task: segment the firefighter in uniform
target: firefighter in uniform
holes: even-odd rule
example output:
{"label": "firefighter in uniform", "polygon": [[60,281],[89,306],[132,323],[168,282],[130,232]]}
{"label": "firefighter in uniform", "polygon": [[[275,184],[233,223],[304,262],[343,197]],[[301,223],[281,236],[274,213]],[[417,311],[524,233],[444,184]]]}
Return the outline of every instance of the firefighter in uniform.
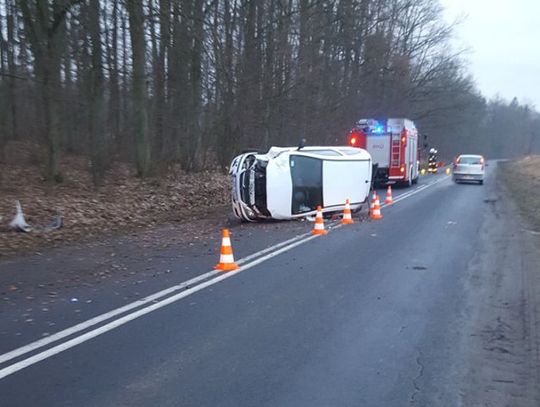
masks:
{"label": "firefighter in uniform", "polygon": [[432,148],[431,148],[429,152],[428,165],[428,172],[431,173],[437,173],[437,155],[438,151],[436,149]]}

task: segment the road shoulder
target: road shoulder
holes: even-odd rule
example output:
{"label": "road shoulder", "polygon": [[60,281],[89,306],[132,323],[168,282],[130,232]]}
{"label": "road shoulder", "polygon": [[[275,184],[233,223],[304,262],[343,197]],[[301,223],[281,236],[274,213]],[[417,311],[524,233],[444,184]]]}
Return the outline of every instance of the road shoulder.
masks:
{"label": "road shoulder", "polygon": [[500,182],[492,189],[487,189],[489,195],[484,200],[485,208],[483,224],[478,236],[481,248],[471,261],[465,286],[469,293],[464,317],[466,321],[463,338],[463,366],[467,372],[464,376],[462,392],[462,405],[511,406],[538,406],[540,402],[540,320],[539,316],[540,298],[540,257],[536,238],[529,233],[523,218],[519,214],[516,204],[511,198],[511,192]]}

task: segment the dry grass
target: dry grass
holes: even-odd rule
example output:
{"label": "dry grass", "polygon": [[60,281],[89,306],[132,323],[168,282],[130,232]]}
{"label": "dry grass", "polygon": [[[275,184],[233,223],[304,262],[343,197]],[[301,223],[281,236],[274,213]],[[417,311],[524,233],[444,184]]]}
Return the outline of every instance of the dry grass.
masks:
{"label": "dry grass", "polygon": [[540,155],[527,156],[516,161],[501,163],[499,168],[501,176],[517,204],[524,218],[531,226],[535,231],[540,231]]}

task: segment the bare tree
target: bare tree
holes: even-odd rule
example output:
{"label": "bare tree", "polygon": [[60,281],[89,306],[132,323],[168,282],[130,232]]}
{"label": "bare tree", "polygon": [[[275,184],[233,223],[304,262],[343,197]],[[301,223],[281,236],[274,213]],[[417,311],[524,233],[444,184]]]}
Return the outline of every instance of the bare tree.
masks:
{"label": "bare tree", "polygon": [[145,18],[142,3],[136,0],[126,0],[126,6],[129,16],[129,30],[131,39],[133,72],[132,73],[132,85],[134,124],[134,137],[136,156],[137,175],[142,177],[146,176],[149,169],[150,161],[150,147],[148,133],[147,100],[147,96],[145,66],[145,55],[146,51],[144,30]]}
{"label": "bare tree", "polygon": [[105,114],[104,86],[102,42],[100,30],[100,7],[98,1],[90,1],[88,6],[89,19],[88,17],[91,46],[91,60],[89,98],[89,114],[92,166],[92,172],[94,184],[98,185],[102,183],[104,177],[106,152],[105,121]]}
{"label": "bare tree", "polygon": [[[505,150],[515,154],[534,150],[535,110],[521,104],[497,100],[485,102],[465,68],[458,52],[453,52],[448,42],[453,26],[444,22],[440,2],[429,0],[176,0],[0,0],[0,151],[9,140],[40,140],[47,150],[46,178],[60,181],[59,155],[65,151],[89,156],[94,183],[102,182],[108,163],[113,159],[132,162],[138,176],[146,176],[151,168],[164,170],[171,164],[180,164],[185,170],[194,171],[217,165],[225,168],[233,155],[244,148],[263,148],[277,144],[294,144],[303,136],[311,143],[344,143],[346,133],[357,119],[368,116],[407,116],[417,121],[421,130],[430,134],[430,142],[449,153],[466,146],[490,145],[498,154]],[[510,119],[524,123],[510,145],[500,130]]]}
{"label": "bare tree", "polygon": [[44,117],[44,130],[48,148],[48,160],[46,170],[48,180],[58,182],[62,179],[58,165],[59,143],[58,93],[61,88],[60,75],[60,52],[59,45],[61,38],[57,35],[65,19],[66,15],[72,7],[81,2],[77,0],[48,0],[44,1],[36,0],[19,1],[23,17],[26,32],[34,57],[34,67],[36,79],[40,86],[43,113]]}

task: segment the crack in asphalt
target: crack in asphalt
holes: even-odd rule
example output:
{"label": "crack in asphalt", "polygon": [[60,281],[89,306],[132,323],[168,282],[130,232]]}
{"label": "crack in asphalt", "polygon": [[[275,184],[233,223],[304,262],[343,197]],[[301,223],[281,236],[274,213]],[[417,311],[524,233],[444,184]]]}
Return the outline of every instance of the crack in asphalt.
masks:
{"label": "crack in asphalt", "polygon": [[409,399],[409,404],[415,404],[416,402],[415,398],[419,394],[421,390],[418,383],[418,380],[423,376],[425,367],[421,361],[421,355],[422,357],[421,351],[417,350],[418,355],[415,360],[419,368],[418,375],[412,379],[412,384],[414,389]]}

